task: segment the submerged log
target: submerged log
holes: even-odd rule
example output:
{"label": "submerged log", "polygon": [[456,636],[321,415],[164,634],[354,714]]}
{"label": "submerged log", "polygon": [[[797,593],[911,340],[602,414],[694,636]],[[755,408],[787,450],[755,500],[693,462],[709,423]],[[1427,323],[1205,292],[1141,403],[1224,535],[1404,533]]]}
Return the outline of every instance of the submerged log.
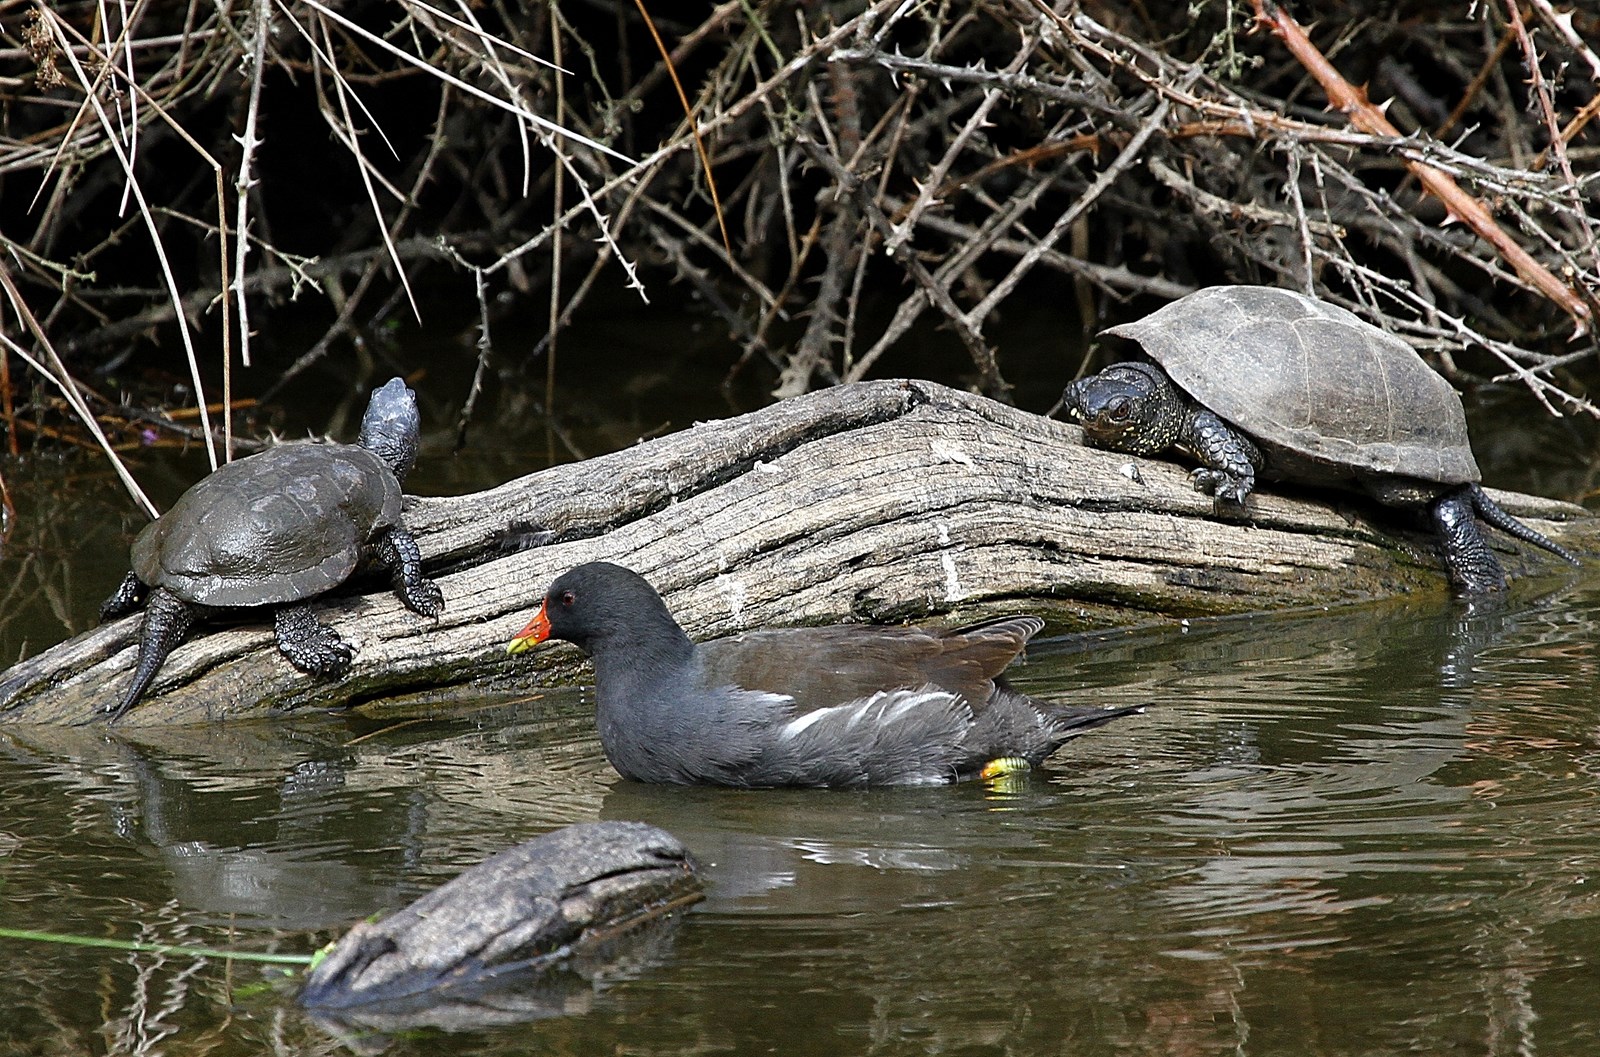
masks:
{"label": "submerged log", "polygon": [[297,1001],[334,1033],[377,1030],[386,1032],[428,1026],[458,1031],[535,1019],[583,1007],[596,984],[611,974],[635,971],[679,911],[702,899],[702,885],[694,858],[672,834],[640,822],[601,821],[568,826],[498,853],[384,919],[358,923],[343,936],[309,974]]}
{"label": "submerged log", "polygon": [[[731,419],[708,423],[582,463],[558,466],[470,496],[411,500],[406,516],[447,602],[439,619],[420,618],[376,582],[367,594],[330,597],[315,607],[359,652],[347,675],[327,681],[301,674],[276,652],[270,622],[222,628],[201,626],[168,659],[149,694],[120,723],[168,723],[263,715],[295,706],[354,706],[369,711],[427,711],[462,691],[525,688],[572,677],[582,658],[563,645],[508,659],[503,649],[560,571],[597,558],[628,564],[656,584],[691,635],[706,638],[760,625],[903,620],[941,614],[967,620],[1000,611],[1037,610],[1066,630],[1291,606],[1356,602],[1408,591],[1433,590],[1446,605],[1443,569],[1422,520],[1352,496],[1256,492],[1241,515],[1192,490],[1184,467],[1085,448],[1078,428],[925,381],[881,381],[827,389]],[[91,630],[0,675],[0,722],[92,722],[125,685],[133,663],[137,615]],[[1497,502],[1573,550],[1593,553],[1600,538],[1596,520],[1571,504],[1495,492]],[[1570,567],[1490,532],[1513,577]]]}

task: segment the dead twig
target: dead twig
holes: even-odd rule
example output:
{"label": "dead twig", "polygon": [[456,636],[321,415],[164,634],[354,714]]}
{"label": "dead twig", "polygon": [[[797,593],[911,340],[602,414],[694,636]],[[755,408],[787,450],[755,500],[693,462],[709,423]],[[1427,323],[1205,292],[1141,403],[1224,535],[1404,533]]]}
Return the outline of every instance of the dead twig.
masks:
{"label": "dead twig", "polygon": [[[1564,309],[1575,321],[1575,337],[1587,332],[1592,313],[1583,299],[1532,256],[1496,222],[1485,207],[1459,185],[1451,175],[1430,164],[1408,161],[1408,166],[1426,188],[1442,200],[1451,218],[1464,222],[1510,263],[1520,277]],[[1271,0],[1253,0],[1259,20],[1273,31],[1326,92],[1331,108],[1347,115],[1355,127],[1374,134],[1399,137],[1401,133],[1368,98],[1365,90],[1349,83],[1312,42],[1292,16]]]}
{"label": "dead twig", "polygon": [[[111,463],[118,476],[137,504],[153,518],[159,516],[159,512],[115,452],[83,398],[43,328],[15,285],[9,269],[0,260],[0,281],[13,312],[27,331],[31,333],[49,362],[49,367],[36,359],[22,346],[0,331],[0,344],[23,359],[28,365],[58,388],[84,424],[91,432]],[[202,406],[200,413],[204,422],[208,419]]]}
{"label": "dead twig", "polygon": [[[785,395],[911,363],[999,394],[1027,356],[1072,365],[1103,314],[1132,312],[1205,281],[1284,283],[1337,301],[1414,342],[1457,380],[1513,380],[1552,410],[1588,413],[1594,341],[1571,343],[1565,314],[1600,290],[1592,191],[1600,61],[1576,24],[1544,0],[1441,14],[1426,26],[1375,9],[1315,34],[1338,78],[1396,95],[1390,126],[1361,95],[1349,113],[1326,114],[1301,57],[1221,4],[1128,12],[1106,0],[977,0],[959,5],[870,0],[851,5],[725,0],[701,13],[649,4],[551,5],[539,0],[256,0],[213,5],[58,0],[29,35],[0,18],[0,84],[18,96],[0,133],[3,249],[17,285],[77,376],[139,354],[141,365],[222,331],[224,436],[230,434],[235,342],[258,395],[278,393],[312,363],[409,355],[380,338],[414,291],[475,302],[480,328],[468,414],[479,414],[495,378],[555,374],[557,344],[607,285],[692,301],[730,337],[729,368]],[[484,342],[504,317],[548,320],[511,366]],[[283,349],[273,318],[311,302],[321,331],[309,348]],[[1491,215],[1499,240],[1442,221],[1466,209],[1421,180],[1443,181]],[[1004,324],[1059,316],[1060,342],[1006,342]],[[1529,259],[1568,293],[1560,302],[1523,273]],[[953,336],[954,362],[923,346],[940,329]],[[178,140],[210,170],[169,164]]]}

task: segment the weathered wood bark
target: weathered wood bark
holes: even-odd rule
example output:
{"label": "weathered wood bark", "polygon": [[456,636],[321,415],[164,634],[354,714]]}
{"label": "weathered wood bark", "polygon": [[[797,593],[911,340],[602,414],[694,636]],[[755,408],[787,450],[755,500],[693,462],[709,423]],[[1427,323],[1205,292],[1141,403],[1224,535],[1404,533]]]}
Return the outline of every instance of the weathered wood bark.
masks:
{"label": "weathered wood bark", "polygon": [[[603,558],[632,566],[657,585],[692,636],[709,637],[756,625],[909,619],[953,612],[963,619],[999,609],[1040,611],[1071,628],[1298,605],[1352,602],[1421,588],[1445,595],[1442,569],[1429,537],[1405,515],[1362,501],[1256,493],[1245,516],[1219,512],[1175,463],[1134,459],[1082,447],[1077,428],[928,382],[884,381],[828,389],[729,420],[713,422],[582,463],[560,466],[468,496],[417,500],[406,515],[444,592],[447,610],[435,621],[416,616],[375,583],[370,594],[331,598],[319,612],[360,650],[348,675],[320,681],[294,670],[275,650],[269,623],[199,629],[169,657],[150,693],[120,723],[167,723],[249,716],[305,705],[422,710],[470,685],[486,689],[525,687],[571,677],[582,658],[563,645],[508,659],[503,644],[522,626],[553,576],[580,562]],[[125,684],[133,661],[137,616],[89,631],[16,666],[0,678],[0,720],[61,723],[92,721]],[[1600,528],[1575,505],[1496,493],[1508,510],[1535,520],[1536,527],[1577,551],[1594,550]],[[1569,567],[1498,537],[1512,575]]]}
{"label": "weathered wood bark", "polygon": [[297,1001],[333,1029],[390,1031],[429,1026],[464,1031],[564,1013],[572,998],[573,976],[597,983],[645,946],[643,931],[658,931],[682,910],[703,898],[703,883],[692,855],[671,833],[640,822],[598,821],[564,827],[498,853],[379,921],[362,921],[348,931],[308,975]]}

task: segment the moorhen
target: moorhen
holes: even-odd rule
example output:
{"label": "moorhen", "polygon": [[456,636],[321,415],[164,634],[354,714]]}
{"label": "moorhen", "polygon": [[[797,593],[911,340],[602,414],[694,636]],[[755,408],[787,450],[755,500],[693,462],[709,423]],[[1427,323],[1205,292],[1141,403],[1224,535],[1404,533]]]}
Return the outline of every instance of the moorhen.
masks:
{"label": "moorhen", "polygon": [[1045,623],[1036,616],[1004,617],[954,631],[892,626],[838,626],[759,630],[697,644],[690,640],[653,587],[633,570],[596,561],[570,570],[554,581],[539,612],[506,648],[516,655],[549,638],[570,640],[594,660],[599,737],[608,760],[624,777],[646,782],[764,787],[942,784],[1036,766],[1072,736],[1138,710],[1071,707],[1037,701],[1009,688],[999,675]]}

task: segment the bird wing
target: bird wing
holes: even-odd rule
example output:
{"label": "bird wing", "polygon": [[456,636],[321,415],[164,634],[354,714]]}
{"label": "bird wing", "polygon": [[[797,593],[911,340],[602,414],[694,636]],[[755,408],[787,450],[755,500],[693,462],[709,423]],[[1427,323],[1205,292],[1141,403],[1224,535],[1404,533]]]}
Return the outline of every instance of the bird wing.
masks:
{"label": "bird wing", "polygon": [[847,625],[753,631],[700,645],[705,683],[791,696],[795,716],[860,701],[885,691],[933,687],[953,694],[980,710],[994,692],[994,680],[1021,651],[1029,638],[1043,627],[1043,621],[1033,616],[1007,617],[953,630],[892,626]]}

